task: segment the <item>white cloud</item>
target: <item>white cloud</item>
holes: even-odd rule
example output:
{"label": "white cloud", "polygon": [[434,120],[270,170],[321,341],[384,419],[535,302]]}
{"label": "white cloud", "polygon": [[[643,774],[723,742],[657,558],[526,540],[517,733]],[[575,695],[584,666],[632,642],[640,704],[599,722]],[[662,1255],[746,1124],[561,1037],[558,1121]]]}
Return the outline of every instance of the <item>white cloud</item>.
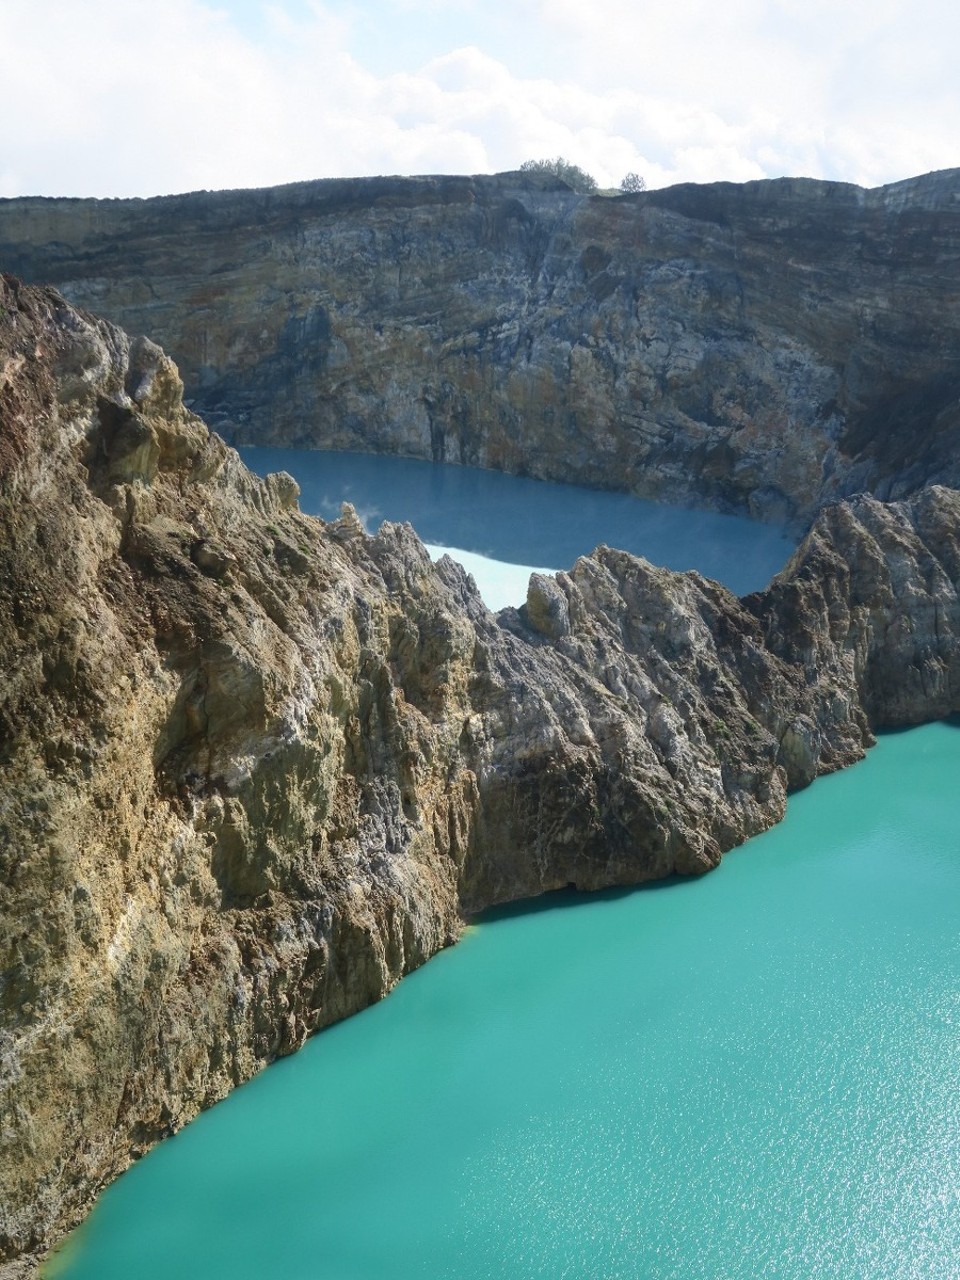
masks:
{"label": "white cloud", "polygon": [[[611,83],[634,89],[666,110],[713,115],[741,133],[735,149],[740,162],[756,163],[767,173],[800,172],[870,183],[892,180],[929,168],[960,165],[960,95],[956,93],[954,63],[958,25],[955,6],[947,0],[757,0],[675,0],[638,6],[627,0],[600,0],[588,9],[578,0],[540,0],[539,17],[564,52],[565,70],[582,85],[594,89]],[[721,168],[732,156],[723,146],[715,154]],[[680,150],[669,167],[683,168]]]}
{"label": "white cloud", "polygon": [[846,0],[725,0],[652,0],[642,8],[624,0],[513,0],[509,5],[493,0],[376,0],[361,7],[348,0],[166,0],[164,6],[133,0],[3,0],[0,10],[0,48],[4,48],[6,110],[0,116],[0,194],[147,194],[204,187],[263,185],[312,177],[405,172],[478,172],[515,167],[526,157],[562,154],[611,186],[629,169],[645,174],[649,184],[805,173],[873,184],[960,162],[960,97],[954,89],[950,32],[956,20],[943,0]]}

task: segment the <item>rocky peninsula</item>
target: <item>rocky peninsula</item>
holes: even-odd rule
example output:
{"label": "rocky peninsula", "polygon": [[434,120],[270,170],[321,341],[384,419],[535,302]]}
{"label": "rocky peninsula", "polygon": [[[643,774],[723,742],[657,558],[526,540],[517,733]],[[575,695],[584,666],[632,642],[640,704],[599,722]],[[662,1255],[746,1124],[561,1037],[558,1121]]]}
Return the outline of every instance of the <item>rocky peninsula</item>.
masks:
{"label": "rocky peninsula", "polygon": [[788,790],[862,757],[876,727],[940,718],[960,706],[960,494],[933,486],[892,505],[864,496],[825,508],[786,568],[765,592],[739,600],[717,584],[602,547],[555,578],[533,575],[524,607],[490,614],[466,574],[447,558],[435,566],[409,526],[386,525],[369,537],[349,507],[331,524],[301,515],[289,476],[257,480],[185,404],[178,369],[157,345],[5,275],[0,300],[0,1276],[24,1275],[132,1159],[317,1029],[382,997],[403,975],[456,939],[466,919],[483,907],[569,885],[588,889],[708,871],[728,849],[782,818]]}
{"label": "rocky peninsula", "polygon": [[864,490],[886,499],[908,496],[931,482],[960,486],[960,170],[949,170],[875,189],[803,179],[683,186],[611,198],[582,196],[543,175],[327,180],[256,191],[211,192],[144,200],[0,200],[0,264],[33,282],[54,284],[72,301],[163,344],[183,371],[188,404],[231,442],[365,450],[473,464],[748,515],[805,529],[823,504]]}

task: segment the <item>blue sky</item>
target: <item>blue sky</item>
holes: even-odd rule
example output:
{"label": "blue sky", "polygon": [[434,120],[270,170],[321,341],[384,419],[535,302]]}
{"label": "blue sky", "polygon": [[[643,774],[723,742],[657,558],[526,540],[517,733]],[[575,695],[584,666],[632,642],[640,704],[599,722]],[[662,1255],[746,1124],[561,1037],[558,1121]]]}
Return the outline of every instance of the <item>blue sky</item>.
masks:
{"label": "blue sky", "polygon": [[610,186],[634,170],[650,184],[804,174],[873,185],[960,164],[960,98],[955,67],[960,39],[960,11],[949,0],[655,0],[384,0],[30,0],[0,0],[0,46],[4,51],[5,110],[0,114],[0,195],[146,195],[202,188],[256,186],[315,177],[387,173],[489,172],[516,167],[526,158],[563,154]]}

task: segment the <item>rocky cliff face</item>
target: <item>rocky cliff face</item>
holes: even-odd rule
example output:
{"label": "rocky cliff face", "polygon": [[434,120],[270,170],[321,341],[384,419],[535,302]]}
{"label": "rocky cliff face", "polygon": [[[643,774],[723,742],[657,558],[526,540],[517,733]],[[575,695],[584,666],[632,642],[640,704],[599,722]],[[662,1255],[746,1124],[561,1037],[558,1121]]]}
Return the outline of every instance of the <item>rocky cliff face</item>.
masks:
{"label": "rocky cliff face", "polygon": [[571,884],[587,889],[709,870],[727,849],[782,817],[787,789],[861,757],[876,723],[908,723],[943,715],[960,706],[960,495],[938,487],[891,507],[868,498],[828,509],[769,591],[741,600],[695,574],[678,575],[604,547],[555,579],[533,575],[525,607],[490,615],[463,572],[448,559],[434,567],[410,527],[386,525],[370,538],[349,509],[331,525],[301,515],[289,476],[260,481],[183,405],[178,371],[159,348],[5,276],[0,294],[0,1271],[26,1265],[84,1213],[96,1191],[139,1153],[318,1028],[383,996],[403,974],[455,939],[466,916],[488,905]]}
{"label": "rocky cliff face", "polygon": [[371,450],[475,464],[807,525],[822,503],[863,490],[885,498],[908,495],[930,482],[960,485],[960,172],[948,171],[874,190],[808,180],[685,186],[612,199],[583,197],[533,176],[325,181],[260,191],[207,193],[142,201],[0,200],[0,265],[36,282],[56,284],[72,300],[163,343],[182,368],[189,404],[234,442]]}

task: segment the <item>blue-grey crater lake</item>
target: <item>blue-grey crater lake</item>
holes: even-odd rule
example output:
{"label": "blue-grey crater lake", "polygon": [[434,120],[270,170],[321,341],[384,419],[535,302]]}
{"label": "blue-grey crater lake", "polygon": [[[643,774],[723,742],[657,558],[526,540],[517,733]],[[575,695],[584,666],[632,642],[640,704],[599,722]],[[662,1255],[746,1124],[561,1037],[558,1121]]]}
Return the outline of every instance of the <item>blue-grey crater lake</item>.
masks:
{"label": "blue-grey crater lake", "polygon": [[563,569],[601,543],[641,555],[656,564],[680,571],[693,569],[720,581],[739,595],[763,588],[785,563],[795,544],[779,528],[736,516],[663,505],[630,495],[539,481],[481,469],[348,452],[314,453],[278,448],[247,448],[239,450],[246,464],[260,474],[281,470],[292,473],[301,486],[301,509],[329,520],[337,517],[344,500],[354,505],[367,530],[374,533],[383,520],[412,522],[425,543],[468,551],[498,562]]}

